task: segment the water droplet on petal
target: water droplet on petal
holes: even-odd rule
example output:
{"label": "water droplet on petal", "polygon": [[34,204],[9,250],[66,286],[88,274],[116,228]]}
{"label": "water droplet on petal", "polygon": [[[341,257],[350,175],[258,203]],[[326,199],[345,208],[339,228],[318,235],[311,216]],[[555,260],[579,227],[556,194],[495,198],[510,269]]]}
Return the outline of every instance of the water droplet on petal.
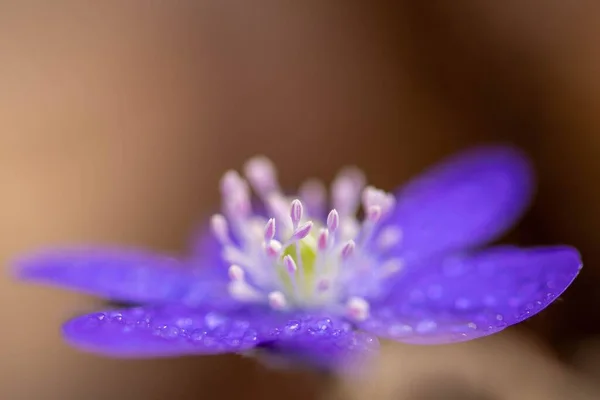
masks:
{"label": "water droplet on petal", "polygon": [[471,304],[469,300],[465,298],[458,298],[455,302],[455,307],[460,310],[465,310],[469,308],[470,304]]}
{"label": "water droplet on petal", "polygon": [[332,323],[331,319],[327,318],[326,319],[322,319],[318,321],[317,322],[317,328],[321,331],[325,331],[330,329],[331,327],[332,329]]}
{"label": "water droplet on petal", "polygon": [[215,312],[211,312],[211,313],[206,314],[205,319],[206,326],[210,329],[214,329],[225,322],[226,318],[221,315]]}
{"label": "water droplet on petal", "polygon": [[394,324],[389,327],[388,332],[391,335],[396,337],[410,335],[413,331],[413,330],[411,326],[403,324]]}
{"label": "water droplet on petal", "polygon": [[300,322],[296,321],[290,321],[285,327],[284,329],[285,333],[290,334],[291,334],[295,333],[299,331],[301,326]]}
{"label": "water droplet on petal", "polygon": [[418,323],[416,327],[416,331],[420,333],[430,333],[436,330],[437,328],[437,324],[435,321],[431,320],[423,320]]}

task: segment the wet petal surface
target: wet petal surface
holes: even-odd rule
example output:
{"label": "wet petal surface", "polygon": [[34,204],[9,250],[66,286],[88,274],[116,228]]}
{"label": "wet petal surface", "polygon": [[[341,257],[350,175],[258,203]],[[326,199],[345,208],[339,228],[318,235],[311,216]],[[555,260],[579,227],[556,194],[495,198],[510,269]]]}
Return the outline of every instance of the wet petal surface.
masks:
{"label": "wet petal surface", "polygon": [[581,261],[577,251],[569,247],[545,247],[526,249],[511,247],[495,247],[473,255],[458,255],[445,257],[419,266],[406,274],[386,300],[373,305],[370,318],[361,324],[361,328],[385,337],[418,344],[430,344],[463,341],[492,334],[532,316],[542,310],[558,297],[570,284],[577,275],[581,267]]}
{"label": "wet petal surface", "polygon": [[271,310],[265,307],[239,308],[223,310],[191,308],[179,305],[163,305],[101,312],[78,317],[66,323],[63,330],[66,340],[75,346],[84,350],[116,357],[155,357],[194,354],[214,354],[246,351],[264,343],[264,348],[287,359],[300,360],[317,365],[330,364],[343,360],[349,361],[350,357],[376,348],[377,341],[372,336],[354,332],[348,322],[319,315],[304,313],[284,313]]}

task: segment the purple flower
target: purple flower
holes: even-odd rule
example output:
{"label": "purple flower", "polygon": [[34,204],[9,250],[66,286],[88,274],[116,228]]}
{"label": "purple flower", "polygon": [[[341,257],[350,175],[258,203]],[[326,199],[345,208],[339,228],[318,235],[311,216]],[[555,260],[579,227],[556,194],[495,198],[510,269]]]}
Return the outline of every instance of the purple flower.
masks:
{"label": "purple flower", "polygon": [[[532,193],[532,175],[527,160],[513,148],[485,147],[461,154],[432,169],[394,194],[367,186],[361,170],[343,169],[333,182],[330,195],[332,209],[327,209],[326,190],[320,182],[312,180],[302,185],[297,195],[285,196],[278,185],[274,167],[266,158],[254,158],[245,165],[245,179],[232,170],[225,174],[220,184],[223,198],[222,213],[211,218],[211,234],[201,236],[194,255],[185,261],[135,250],[130,251],[98,248],[56,250],[27,257],[19,261],[18,275],[23,279],[58,285],[137,306],[77,317],[64,324],[63,335],[69,343],[86,350],[119,357],[150,357],[194,354],[247,353],[259,348],[322,366],[339,366],[378,349],[376,336],[416,344],[437,344],[465,341],[496,333],[541,311],[560,295],[575,278],[582,266],[577,250],[564,246],[522,249],[505,245],[478,249],[504,232],[525,211]],[[254,212],[250,186],[261,203]],[[361,205],[364,217],[360,221],[355,214]]]}

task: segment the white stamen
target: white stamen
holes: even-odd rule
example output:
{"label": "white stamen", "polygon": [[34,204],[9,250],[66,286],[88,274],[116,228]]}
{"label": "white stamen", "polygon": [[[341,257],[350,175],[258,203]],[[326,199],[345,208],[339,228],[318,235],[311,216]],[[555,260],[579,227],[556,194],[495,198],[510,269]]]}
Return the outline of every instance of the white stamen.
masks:
{"label": "white stamen", "polygon": [[263,197],[273,191],[277,191],[278,189],[276,171],[272,162],[266,157],[259,156],[251,159],[244,165],[244,171],[247,178],[258,194]]}
{"label": "white stamen", "polygon": [[269,293],[268,298],[269,304],[273,309],[277,310],[281,310],[287,307],[287,302],[284,294],[280,291],[274,291]]}
{"label": "white stamen", "polygon": [[245,182],[236,171],[230,170],[223,175],[221,182],[221,190],[224,196],[227,197],[241,193],[247,193],[248,189]]}
{"label": "white stamen", "polygon": [[291,228],[291,222],[289,219],[288,210],[289,204],[285,197],[279,193],[273,192],[266,198],[265,202],[268,207],[270,211],[279,221],[279,223],[282,223]]}
{"label": "white stamen", "polygon": [[367,216],[368,220],[374,223],[378,222],[382,215],[382,208],[377,205],[373,205],[375,206],[370,206],[367,211]]}
{"label": "white stamen", "polygon": [[382,216],[383,209],[378,205],[370,205],[366,211],[366,218],[363,222],[362,227],[360,234],[359,243],[364,246],[366,243],[370,242],[375,226]]}
{"label": "white stamen", "polygon": [[238,223],[247,217],[251,210],[250,200],[247,193],[237,192],[230,195],[225,201],[225,207],[229,217],[233,218],[234,222]]}
{"label": "white stamen", "polygon": [[239,220],[244,218],[249,214],[251,210],[248,187],[245,181],[241,178],[237,172],[230,170],[224,174],[221,180],[221,189],[223,196],[225,207],[229,217],[234,219],[239,226]]}
{"label": "white stamen", "polygon": [[224,246],[222,249],[222,258],[226,261],[231,264],[235,264],[242,265],[245,267],[249,267],[253,265],[253,260],[245,253],[239,249],[233,246]]}
{"label": "white stamen", "polygon": [[265,296],[249,285],[244,281],[233,281],[229,283],[228,288],[229,294],[234,298],[240,301],[247,302],[257,302],[264,301]]}
{"label": "white stamen", "polygon": [[360,231],[360,226],[356,219],[352,218],[344,218],[340,223],[339,235],[341,239],[356,238]]}
{"label": "white stamen", "polygon": [[342,216],[350,215],[356,212],[360,199],[360,193],[365,183],[364,175],[360,170],[356,168],[349,167],[342,170],[334,180],[332,184],[332,198],[334,206]]}
{"label": "white stamen", "polygon": [[216,214],[211,217],[211,229],[213,234],[222,245],[226,245],[231,243],[228,232],[228,224],[224,216],[220,214]]}
{"label": "white stamen", "polygon": [[358,192],[363,189],[366,183],[366,178],[364,172],[360,168],[353,166],[348,166],[343,168],[342,168],[340,172],[338,173],[338,177],[342,176],[347,178],[351,181]]}
{"label": "white stamen", "polygon": [[379,248],[383,250],[386,250],[400,243],[402,239],[402,232],[400,228],[394,227],[385,227],[379,234],[376,239],[376,243]]}
{"label": "white stamen", "polygon": [[234,264],[229,267],[228,274],[231,280],[234,281],[244,281],[244,273],[243,269],[239,266]]}
{"label": "white stamen", "polygon": [[347,312],[349,317],[357,321],[363,321],[368,317],[370,305],[366,300],[360,297],[351,297],[347,303]]}
{"label": "white stamen", "polygon": [[273,258],[277,257],[280,253],[282,249],[282,245],[279,241],[275,240],[272,240],[267,243],[264,244],[264,248],[265,252],[269,257]]}
{"label": "white stamen", "polygon": [[[371,187],[365,188],[364,176],[357,169],[345,169],[335,179],[332,186],[332,210],[326,214],[326,192],[321,183],[313,180],[304,183],[299,197],[289,199],[280,190],[273,164],[263,156],[250,160],[245,166],[246,181],[234,171],[228,171],[220,182],[223,195],[223,215],[217,214],[211,218],[211,229],[222,247],[222,258],[228,262],[229,288],[231,296],[241,301],[268,303],[271,308],[282,311],[292,308],[322,306],[345,313],[357,322],[368,317],[369,307],[367,300],[376,295],[387,286],[381,284],[385,278],[402,270],[405,262],[401,259],[382,259],[385,254],[375,253],[395,246],[401,241],[402,231],[394,226],[383,227],[379,233],[375,227],[395,205],[395,198],[390,194]],[[253,214],[250,201],[250,185],[266,207],[266,217],[261,213]],[[360,222],[354,214],[361,203],[364,207],[364,219]],[[373,244],[371,236],[378,233]],[[318,226],[318,232],[311,231]]]}
{"label": "white stamen", "polygon": [[357,197],[353,187],[352,183],[344,179],[341,179],[334,182],[332,193],[333,203],[342,215],[346,216],[354,213],[358,202],[356,199]]}
{"label": "white stamen", "polygon": [[364,209],[367,210],[374,206],[379,206],[381,209],[381,214],[385,215],[394,207],[395,203],[395,198],[393,195],[389,194],[382,190],[377,189],[371,186],[364,188],[362,195],[362,200]]}

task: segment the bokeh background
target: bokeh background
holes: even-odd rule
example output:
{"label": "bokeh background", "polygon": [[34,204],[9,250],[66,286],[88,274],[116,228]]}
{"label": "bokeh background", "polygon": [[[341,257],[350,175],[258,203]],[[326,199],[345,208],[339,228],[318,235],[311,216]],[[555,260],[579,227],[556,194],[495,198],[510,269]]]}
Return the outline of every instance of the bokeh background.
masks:
{"label": "bokeh background", "polygon": [[[600,357],[600,245],[600,184],[600,3],[592,1],[531,0],[527,1],[323,1],[227,0],[15,1],[0,0],[0,262],[6,272],[0,275],[0,398],[11,400],[64,399],[344,399],[599,399]],[[530,214],[506,239],[520,244],[569,243],[581,249],[586,267],[571,289],[549,309],[526,323],[493,337],[455,346],[428,348],[386,344],[382,357],[363,379],[333,382],[306,372],[272,372],[251,360],[233,356],[153,361],[115,361],[79,353],[61,343],[58,326],[63,319],[98,307],[99,301],[67,292],[18,284],[8,277],[9,259],[40,246],[85,243],[123,244],[184,253],[189,233],[217,206],[217,184],[221,173],[257,153],[267,154],[280,166],[282,182],[292,186],[308,175],[329,179],[340,166],[351,163],[363,167],[374,184],[390,189],[442,157],[470,145],[498,141],[513,143],[529,152],[539,172],[539,192]]]}

